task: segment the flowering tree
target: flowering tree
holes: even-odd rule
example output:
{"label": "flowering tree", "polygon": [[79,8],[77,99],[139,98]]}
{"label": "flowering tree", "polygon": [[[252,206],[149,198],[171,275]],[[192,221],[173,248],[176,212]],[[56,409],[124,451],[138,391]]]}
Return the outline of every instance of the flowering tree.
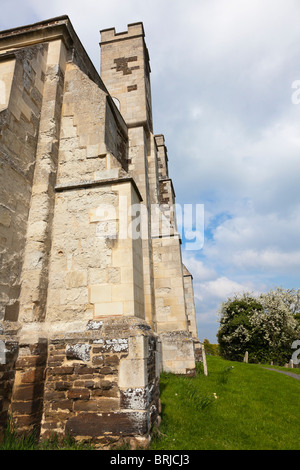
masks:
{"label": "flowering tree", "polygon": [[272,361],[283,364],[291,358],[291,347],[294,340],[300,338],[300,323],[298,319],[300,307],[300,291],[277,288],[257,297],[249,293],[237,294],[223,302],[220,309],[220,327],[218,333],[220,352],[223,357],[234,360],[242,360],[247,350],[250,362],[267,362]]}

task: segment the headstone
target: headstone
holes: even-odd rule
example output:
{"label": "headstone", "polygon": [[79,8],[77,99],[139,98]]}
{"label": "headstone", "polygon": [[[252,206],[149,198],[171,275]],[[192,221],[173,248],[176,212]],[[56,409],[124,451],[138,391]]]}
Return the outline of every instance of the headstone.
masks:
{"label": "headstone", "polygon": [[206,356],[204,344],[201,345],[202,353],[202,359],[203,363],[204,375],[208,375],[207,367]]}

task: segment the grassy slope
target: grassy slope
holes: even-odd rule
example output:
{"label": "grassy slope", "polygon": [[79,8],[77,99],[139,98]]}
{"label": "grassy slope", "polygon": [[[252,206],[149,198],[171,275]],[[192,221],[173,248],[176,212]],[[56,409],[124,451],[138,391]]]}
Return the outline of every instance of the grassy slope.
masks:
{"label": "grassy slope", "polygon": [[159,437],[152,440],[151,449],[180,450],[225,450],[276,450],[300,449],[300,408],[299,404],[300,390],[300,381],[276,372],[266,370],[257,365],[248,364],[225,361],[218,357],[209,356],[208,361],[208,376],[204,376],[201,372],[201,364],[198,364],[199,372],[195,378],[178,377],[171,374],[162,374],[161,381],[162,422],[159,432]]}

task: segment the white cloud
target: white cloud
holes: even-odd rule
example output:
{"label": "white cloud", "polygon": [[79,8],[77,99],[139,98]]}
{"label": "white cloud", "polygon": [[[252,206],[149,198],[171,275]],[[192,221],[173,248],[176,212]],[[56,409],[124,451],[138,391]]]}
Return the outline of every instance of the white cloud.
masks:
{"label": "white cloud", "polygon": [[236,293],[249,292],[253,293],[257,292],[251,282],[239,283],[224,276],[220,276],[215,279],[204,282],[194,282],[195,302],[197,314],[197,325],[199,338],[203,341],[204,338],[208,338],[212,342],[217,342],[215,337],[219,324],[219,317],[218,313],[222,302]]}
{"label": "white cloud", "polygon": [[183,262],[189,271],[191,272],[193,276],[197,281],[198,282],[202,281],[206,281],[209,279],[214,279],[217,277],[217,273],[214,269],[207,266],[201,261],[190,255],[187,255],[186,252],[183,252]]}
{"label": "white cloud", "polygon": [[266,249],[259,251],[249,249],[242,252],[237,251],[233,257],[233,263],[236,267],[252,269],[254,268],[258,269],[271,270],[275,269],[279,276],[282,273],[293,272],[298,273],[300,264],[300,250],[289,252],[282,252],[269,249]]}
{"label": "white cloud", "polygon": [[199,300],[203,301],[210,298],[216,299],[220,301],[226,300],[227,298],[231,296],[235,293],[240,292],[249,291],[249,286],[243,285],[239,283],[222,276],[214,280],[209,281],[202,284],[195,284],[197,288],[196,291],[196,296]]}

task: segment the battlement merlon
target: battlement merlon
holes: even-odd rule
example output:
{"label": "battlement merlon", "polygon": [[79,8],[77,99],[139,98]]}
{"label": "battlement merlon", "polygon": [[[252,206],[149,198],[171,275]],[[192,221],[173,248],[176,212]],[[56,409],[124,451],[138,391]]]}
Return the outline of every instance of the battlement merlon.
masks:
{"label": "battlement merlon", "polygon": [[[157,150],[159,170],[159,180],[164,180],[169,178],[168,161],[168,160],[167,148],[165,144],[165,139],[163,134],[156,134],[158,135],[154,135],[155,142]],[[173,190],[174,196],[175,198],[175,194]]]}
{"label": "battlement merlon", "polygon": [[106,29],[100,30],[101,38],[101,42],[105,42],[125,40],[133,37],[137,37],[140,36],[145,37],[144,27],[142,22],[136,22],[138,23],[134,23],[128,24],[128,30],[123,32],[116,33],[115,27]]}
{"label": "battlement merlon", "polygon": [[167,151],[167,147],[165,143],[165,138],[163,134],[155,134],[154,137],[157,148],[159,147],[163,147],[166,155],[166,159],[168,160]]}
{"label": "battlement merlon", "polygon": [[151,73],[150,60],[149,53],[145,41],[145,34],[144,27],[142,22],[132,23],[127,25],[128,30],[121,32],[117,33],[114,27],[106,29],[100,30],[101,41],[100,42],[100,47],[107,44],[114,42],[123,41],[137,38],[141,37],[143,40],[144,47],[147,63],[149,73]]}
{"label": "battlement merlon", "polygon": [[100,31],[101,38],[100,47],[101,50],[100,75],[111,96],[118,100],[120,112],[129,128],[138,127],[143,127],[148,135],[153,132],[152,104],[151,95],[150,75],[151,71],[149,53],[145,41],[145,35],[143,22],[128,24],[128,31],[117,33],[115,28],[106,29]]}

